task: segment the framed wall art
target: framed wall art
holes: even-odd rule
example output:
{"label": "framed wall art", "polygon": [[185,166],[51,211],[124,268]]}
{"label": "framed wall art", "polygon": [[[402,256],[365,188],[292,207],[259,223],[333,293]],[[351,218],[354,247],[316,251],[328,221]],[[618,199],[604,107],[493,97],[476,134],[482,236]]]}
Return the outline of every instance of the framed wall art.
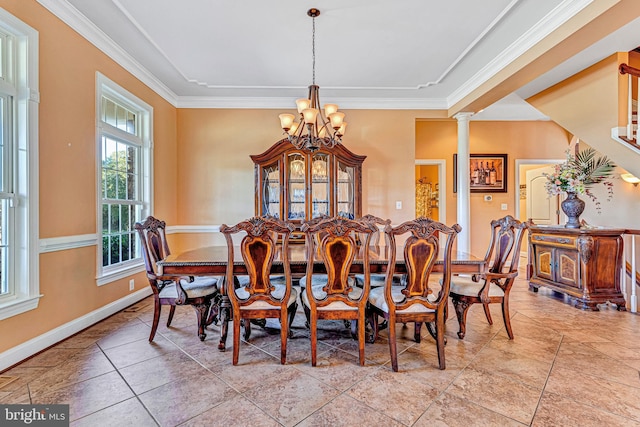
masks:
{"label": "framed wall art", "polygon": [[[475,193],[507,192],[507,154],[470,154],[469,164],[470,192]],[[454,154],[454,193],[457,192],[458,167],[457,154]]]}

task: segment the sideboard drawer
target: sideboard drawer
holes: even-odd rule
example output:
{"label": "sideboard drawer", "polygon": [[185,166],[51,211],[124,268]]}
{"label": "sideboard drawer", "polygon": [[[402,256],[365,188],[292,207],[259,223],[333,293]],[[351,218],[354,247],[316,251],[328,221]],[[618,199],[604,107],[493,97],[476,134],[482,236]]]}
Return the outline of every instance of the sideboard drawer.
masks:
{"label": "sideboard drawer", "polygon": [[550,245],[554,246],[571,247],[576,247],[576,239],[571,236],[559,236],[546,234],[542,234],[532,233],[531,238],[532,243],[541,243]]}

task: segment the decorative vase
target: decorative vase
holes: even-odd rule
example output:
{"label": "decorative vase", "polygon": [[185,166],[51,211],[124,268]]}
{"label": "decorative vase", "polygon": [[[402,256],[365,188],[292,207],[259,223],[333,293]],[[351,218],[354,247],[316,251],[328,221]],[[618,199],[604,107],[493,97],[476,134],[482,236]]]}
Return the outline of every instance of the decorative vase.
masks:
{"label": "decorative vase", "polygon": [[565,228],[580,228],[580,224],[579,217],[585,209],[585,202],[577,197],[577,194],[574,192],[567,192],[567,198],[561,202],[561,208],[568,218]]}

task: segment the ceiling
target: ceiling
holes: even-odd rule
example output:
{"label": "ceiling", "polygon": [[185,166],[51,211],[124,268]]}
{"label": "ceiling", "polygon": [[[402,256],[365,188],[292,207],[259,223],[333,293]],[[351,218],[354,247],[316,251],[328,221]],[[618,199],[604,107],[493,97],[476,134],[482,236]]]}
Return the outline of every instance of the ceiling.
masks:
{"label": "ceiling", "polygon": [[[341,108],[370,108],[446,110],[468,95],[590,4],[594,0],[395,0],[281,0],[270,2],[259,0],[228,1],[214,0],[37,0],[177,107],[242,108],[292,108],[294,99],[306,96],[306,87],[312,83],[312,20],[306,13],[312,7],[320,8],[321,14],[316,20],[316,82],[321,88],[321,101],[338,103]],[[477,119],[492,119],[491,108],[514,119],[545,119],[542,115],[522,101],[522,96],[528,96],[618,50],[631,50],[640,43],[621,38],[615,44],[591,48],[572,59],[573,63],[553,70],[484,112]],[[627,31],[637,34],[639,24]]]}

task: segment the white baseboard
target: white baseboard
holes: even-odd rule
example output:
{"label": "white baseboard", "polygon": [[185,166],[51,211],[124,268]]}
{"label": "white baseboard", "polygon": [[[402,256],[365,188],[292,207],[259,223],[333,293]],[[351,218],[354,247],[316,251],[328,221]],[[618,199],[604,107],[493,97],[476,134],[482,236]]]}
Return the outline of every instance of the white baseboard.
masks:
{"label": "white baseboard", "polygon": [[56,328],[15,347],[0,353],[0,372],[53,345],[127,307],[152,294],[152,290],[149,286],[145,286],[145,288],[124,297]]}

